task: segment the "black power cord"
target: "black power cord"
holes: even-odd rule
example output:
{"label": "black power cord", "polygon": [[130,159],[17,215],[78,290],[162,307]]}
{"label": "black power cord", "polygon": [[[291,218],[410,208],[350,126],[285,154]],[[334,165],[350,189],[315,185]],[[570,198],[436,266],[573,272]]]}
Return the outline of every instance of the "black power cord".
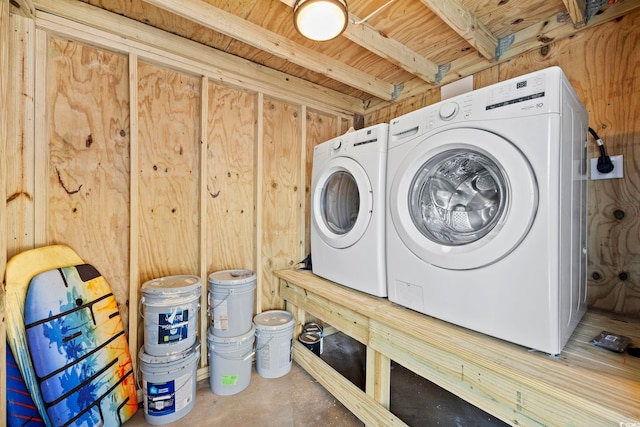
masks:
{"label": "black power cord", "polygon": [[632,356],[635,357],[640,357],[640,348],[636,347],[628,347],[627,349],[627,353]]}
{"label": "black power cord", "polygon": [[597,162],[597,170],[602,174],[607,174],[613,171],[614,165],[610,158],[606,153],[603,141],[599,137],[595,131],[595,130],[590,127],[589,126],[588,130],[598,145],[600,152],[600,156]]}

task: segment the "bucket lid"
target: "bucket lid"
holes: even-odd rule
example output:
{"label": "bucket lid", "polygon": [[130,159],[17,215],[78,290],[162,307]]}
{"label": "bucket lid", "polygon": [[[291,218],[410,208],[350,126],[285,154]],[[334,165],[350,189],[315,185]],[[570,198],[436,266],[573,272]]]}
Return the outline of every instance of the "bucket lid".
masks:
{"label": "bucket lid", "polygon": [[256,275],[253,271],[249,270],[235,269],[237,270],[224,270],[212,273],[209,275],[208,280],[209,284],[224,285],[236,285],[250,282],[256,280]]}
{"label": "bucket lid", "polygon": [[256,326],[252,325],[250,330],[243,334],[235,336],[223,337],[215,335],[213,326],[208,329],[207,338],[209,342],[220,344],[235,344],[239,342],[245,341],[249,339],[254,339],[255,331],[255,327]]}
{"label": "bucket lid", "polygon": [[201,282],[199,276],[187,275],[175,275],[149,280],[142,285],[141,290],[144,293],[159,294],[166,293],[170,293],[194,290],[201,287]]}
{"label": "bucket lid", "polygon": [[172,353],[167,355],[157,356],[150,355],[144,351],[144,347],[141,348],[138,355],[141,362],[153,364],[170,364],[179,361],[183,361],[193,355],[199,357],[200,353],[200,342],[199,338],[196,338],[196,342],[191,346],[184,351]]}
{"label": "bucket lid", "polygon": [[270,310],[259,314],[254,317],[254,322],[256,329],[263,330],[274,330],[293,325],[295,318],[292,313],[284,310]]}
{"label": "bucket lid", "polygon": [[307,322],[303,327],[303,332],[313,332],[322,335],[323,331],[323,326],[318,323],[314,322]]}
{"label": "bucket lid", "polygon": [[318,343],[321,339],[321,338],[320,334],[313,332],[304,332],[299,335],[298,339],[301,343],[308,344],[313,344]]}

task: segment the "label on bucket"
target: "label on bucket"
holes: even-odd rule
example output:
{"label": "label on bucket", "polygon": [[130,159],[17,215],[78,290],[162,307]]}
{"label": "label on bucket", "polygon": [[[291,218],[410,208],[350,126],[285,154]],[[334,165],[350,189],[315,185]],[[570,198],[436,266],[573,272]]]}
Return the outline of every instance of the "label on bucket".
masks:
{"label": "label on bucket", "polygon": [[165,344],[183,340],[188,338],[188,319],[189,321],[188,310],[181,310],[168,313],[163,313],[159,314],[158,325],[158,344]]}
{"label": "label on bucket", "polygon": [[[273,368],[280,369],[289,365],[292,361],[292,353],[293,339],[279,343],[279,345],[273,344],[265,344],[260,351],[260,359],[261,367],[266,370]],[[270,346],[274,346],[273,350]],[[273,357],[270,353],[274,353]],[[274,359],[272,363],[272,358]]]}
{"label": "label on bucket", "polygon": [[152,383],[148,382],[146,383],[147,391],[147,414],[154,416],[163,416],[174,413],[176,411],[175,398],[175,383],[173,380],[162,383]]}
{"label": "label on bucket", "polygon": [[153,382],[145,381],[146,393],[147,414],[151,416],[165,416],[180,412],[193,401],[194,374],[186,374],[165,382]]}
{"label": "label on bucket", "polygon": [[228,313],[228,305],[226,300],[221,300],[213,299],[214,308],[213,312],[214,316],[213,323],[214,329],[225,331],[229,330]]}
{"label": "label on bucket", "polygon": [[234,386],[237,384],[238,380],[238,375],[223,375],[221,378],[221,384],[225,386]]}

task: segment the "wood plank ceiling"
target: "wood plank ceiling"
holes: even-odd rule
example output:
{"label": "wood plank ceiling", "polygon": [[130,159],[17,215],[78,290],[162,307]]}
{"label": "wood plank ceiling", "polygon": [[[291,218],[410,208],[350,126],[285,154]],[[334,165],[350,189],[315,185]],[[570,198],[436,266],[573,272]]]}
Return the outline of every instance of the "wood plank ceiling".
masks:
{"label": "wood plank ceiling", "polygon": [[[81,0],[87,3],[196,41],[219,50],[354,98],[362,102],[364,111],[405,99],[429,89],[475,73],[530,50],[540,48],[555,41],[574,36],[577,32],[620,17],[640,7],[640,0],[396,0],[387,0],[347,0],[351,23],[341,37],[325,42],[310,41],[296,32],[293,23],[293,0]],[[50,11],[47,0],[11,0],[29,14],[36,9]],[[365,23],[353,24],[373,14]]]}

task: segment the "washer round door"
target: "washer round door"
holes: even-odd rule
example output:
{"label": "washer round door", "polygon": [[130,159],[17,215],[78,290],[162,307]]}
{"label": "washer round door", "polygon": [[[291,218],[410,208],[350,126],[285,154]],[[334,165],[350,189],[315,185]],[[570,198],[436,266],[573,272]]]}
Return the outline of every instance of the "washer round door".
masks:
{"label": "washer round door", "polygon": [[534,220],[538,203],[538,188],[532,168],[523,154],[512,143],[493,133],[477,129],[452,129],[427,137],[411,150],[400,164],[392,181],[389,201],[392,224],[405,245],[417,256],[426,262],[445,269],[465,270],[483,267],[501,259],[515,249],[526,236]]}
{"label": "washer round door", "polygon": [[330,246],[340,249],[352,246],[364,235],[371,219],[373,206],[372,189],[369,179],[364,169],[355,160],[345,157],[334,157],[327,165],[314,184],[312,195],[312,221],[321,239]]}

